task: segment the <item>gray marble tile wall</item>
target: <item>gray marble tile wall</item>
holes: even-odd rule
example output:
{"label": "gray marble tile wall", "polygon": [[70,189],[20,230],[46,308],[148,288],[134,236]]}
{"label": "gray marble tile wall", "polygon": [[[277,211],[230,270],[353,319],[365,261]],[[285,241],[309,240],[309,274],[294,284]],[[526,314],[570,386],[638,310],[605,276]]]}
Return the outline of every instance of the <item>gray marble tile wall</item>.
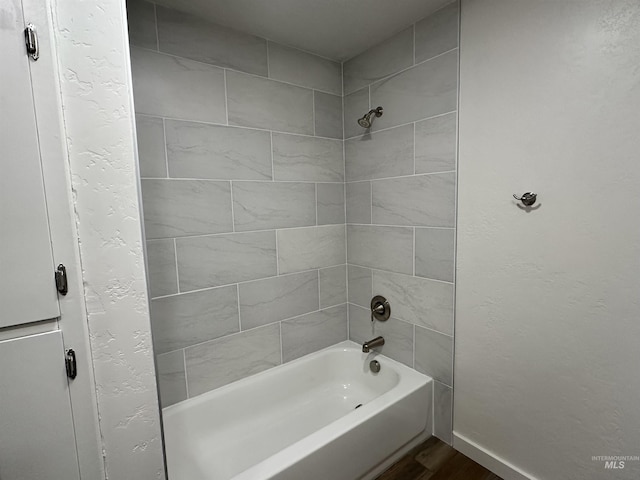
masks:
{"label": "gray marble tile wall", "polygon": [[[152,323],[163,406],[170,405],[349,338],[359,343],[378,334],[386,337],[383,353],[434,378],[434,427],[437,437],[451,443],[453,370],[458,36],[459,3],[454,2],[343,64],[222,27],[147,2],[137,1],[129,5],[135,102],[152,305]],[[373,294],[383,294],[392,302],[392,321],[371,325],[368,309]],[[356,122],[358,117],[381,104],[385,112],[366,132]]]}
{"label": "gray marble tile wall", "polygon": [[342,64],[206,22],[201,19],[144,1],[131,1],[128,7],[139,155],[151,296],[151,317],[162,404],[167,406],[347,339],[346,246],[342,94]]}
{"label": "gray marble tile wall", "polygon": [[[456,177],[456,154],[459,3],[454,2],[343,64],[347,246],[349,333],[352,340],[360,342],[381,334],[387,340],[381,352],[434,378],[434,428],[436,436],[449,443],[452,439],[453,354]],[[385,295],[391,303],[392,317],[387,323],[370,322],[369,303],[372,295]],[[375,119],[371,129],[365,131],[355,121],[370,109],[383,105],[384,115]]]}

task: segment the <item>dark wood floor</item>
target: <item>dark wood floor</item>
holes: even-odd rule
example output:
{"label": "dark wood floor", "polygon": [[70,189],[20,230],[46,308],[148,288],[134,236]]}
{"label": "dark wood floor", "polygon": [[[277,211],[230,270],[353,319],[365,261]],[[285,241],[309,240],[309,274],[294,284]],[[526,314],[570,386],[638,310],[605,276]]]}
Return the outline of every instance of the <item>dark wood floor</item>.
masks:
{"label": "dark wood floor", "polygon": [[381,475],[376,480],[501,480],[499,477],[438,439],[432,436],[430,439],[415,448]]}

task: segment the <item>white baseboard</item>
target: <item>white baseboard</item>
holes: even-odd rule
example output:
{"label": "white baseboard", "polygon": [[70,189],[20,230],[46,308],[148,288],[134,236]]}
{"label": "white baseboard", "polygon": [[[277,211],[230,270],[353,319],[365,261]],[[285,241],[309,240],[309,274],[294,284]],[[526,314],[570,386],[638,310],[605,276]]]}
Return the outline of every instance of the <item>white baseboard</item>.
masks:
{"label": "white baseboard", "polygon": [[453,447],[460,452],[499,476],[506,480],[536,480],[536,478],[526,473],[499,457],[486,450],[462,435],[458,434],[454,430],[453,435]]}

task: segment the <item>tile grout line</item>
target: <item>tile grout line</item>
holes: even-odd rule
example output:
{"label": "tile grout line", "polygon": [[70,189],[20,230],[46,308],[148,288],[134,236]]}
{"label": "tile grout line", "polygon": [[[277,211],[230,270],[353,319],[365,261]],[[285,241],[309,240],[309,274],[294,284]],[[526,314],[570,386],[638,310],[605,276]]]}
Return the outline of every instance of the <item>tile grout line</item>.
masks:
{"label": "tile grout line", "polygon": [[230,204],[231,210],[232,228],[232,232],[230,233],[235,233],[236,231],[235,221],[234,202],[233,185],[233,181],[229,180],[230,190],[230,194],[231,200]]}
{"label": "tile grout line", "polygon": [[226,66],[221,66],[216,64],[204,62],[203,61],[166,52],[159,50],[154,50],[150,48],[137,45],[131,45],[131,48],[141,51],[150,52],[168,57],[180,59],[217,69],[226,70],[231,72],[277,83],[291,86],[307,90],[316,90],[322,93],[334,96],[340,96],[340,94],[312,87],[270,77],[245,71],[240,70]]}
{"label": "tile grout line", "polygon": [[228,127],[229,123],[229,114],[228,103],[227,82],[227,70],[225,69],[224,68],[223,73],[224,88],[225,106],[225,110],[226,124]]}
{"label": "tile grout line", "polygon": [[178,290],[177,294],[181,294],[180,284],[179,277],[178,264],[177,243],[177,239],[173,237],[174,255],[176,272],[177,290]]}
{"label": "tile grout line", "polygon": [[416,122],[414,122],[413,125],[413,145],[412,143],[413,149],[413,174],[416,175]]}
{"label": "tile grout line", "polygon": [[416,22],[412,24],[412,37],[413,57],[413,66],[417,65],[416,64],[416,26],[417,22]]}
{"label": "tile grout line", "polygon": [[370,220],[372,226],[374,224],[373,219],[373,182],[371,181],[369,181],[370,199]]}
{"label": "tile grout line", "polygon": [[187,399],[190,398],[189,393],[189,389],[188,376],[187,369],[186,352],[186,348],[182,348],[183,364],[184,368],[185,382],[185,388]]}
{"label": "tile grout line", "polygon": [[238,284],[236,284],[237,299],[238,313],[238,318],[239,332],[243,331],[242,328],[241,316],[240,305],[240,294],[239,296],[240,285]]}
{"label": "tile grout line", "polygon": [[[303,274],[312,272],[319,269],[325,269],[332,268],[344,265],[344,263],[338,263],[338,264],[309,269],[295,272],[286,273],[279,275],[275,275],[254,279],[231,283],[226,284],[200,288],[186,291],[153,297],[152,300],[172,297],[180,295],[187,295],[193,293],[199,293],[212,290],[226,288],[236,285],[242,285],[257,282],[276,279],[276,278]],[[369,267],[360,267],[364,269]],[[423,276],[418,278],[424,278]]]}
{"label": "tile grout line", "polygon": [[[427,117],[416,119],[412,121],[390,126],[385,128],[377,129],[372,132],[353,136],[346,138],[345,137],[345,141],[349,141],[375,134],[391,130],[398,128],[405,127],[409,125],[435,119],[441,117],[457,113],[457,109]],[[242,128],[253,128],[251,127],[239,127]]]}
{"label": "tile grout line", "polygon": [[431,282],[435,282],[453,286],[454,284],[453,282],[437,279],[427,277],[417,276],[412,275],[412,274],[395,271],[389,270],[353,263],[351,265],[356,267],[369,269],[373,272],[380,272],[393,274],[417,279],[424,280]]}
{"label": "tile grout line", "polygon": [[276,277],[281,275],[280,274],[280,267],[279,262],[280,264],[279,253],[279,248],[278,229],[276,229],[275,232],[275,244],[276,264]]}
{"label": "tile grout line", "polygon": [[[164,116],[160,119],[162,120],[163,134],[163,144],[165,156],[165,161],[166,179],[170,178],[168,159],[168,149],[166,131],[166,122]],[[140,179],[142,180],[144,177],[141,175]]]}
{"label": "tile grout line", "polygon": [[[260,230],[251,230],[229,231],[214,233],[208,233],[188,235],[177,237],[175,238],[184,239],[189,239],[211,237],[216,237],[257,233],[272,232],[276,230],[285,231],[290,231],[300,229],[322,228],[326,229],[338,227],[344,225],[343,223],[336,223],[334,224],[330,224],[316,225],[312,224],[292,227],[273,227]],[[158,238],[151,238],[146,241],[158,241],[174,237],[160,237]],[[408,228],[408,226],[396,225],[388,225],[390,226],[404,228]],[[437,227],[440,228],[454,228],[452,227]],[[372,224],[363,224],[367,226]],[[387,226],[385,225],[377,225],[380,226]]]}
{"label": "tile grout line", "polygon": [[[282,131],[252,126],[228,124],[201,120],[176,117],[139,112],[135,112],[135,115],[139,116],[157,118],[163,118],[170,120],[187,123],[195,123],[195,124],[221,127],[268,132],[272,132],[286,135],[320,139],[336,141],[336,142],[340,142],[344,139],[333,137],[322,136],[290,131]],[[390,127],[387,129],[394,128],[396,127]]]}
{"label": "tile grout line", "polygon": [[270,43],[271,43],[268,39],[264,39],[266,40],[266,52],[267,72],[267,78],[271,79],[270,70]]}
{"label": "tile grout line", "polygon": [[[449,338],[453,341],[454,336],[450,334],[428,327],[421,325],[419,325],[414,322],[399,318],[396,317],[395,320],[406,324],[411,325],[415,328],[421,328],[444,336]],[[347,302],[351,305],[366,312],[370,312],[370,308],[351,302]],[[315,312],[310,312],[313,313]],[[258,328],[260,327],[255,327]]]}
{"label": "tile grout line", "polygon": [[159,44],[158,19],[157,21],[157,6],[154,2],[153,4],[154,10],[154,22],[156,41],[156,50],[159,54],[160,51]]}
{"label": "tile grout line", "polygon": [[312,119],[313,135],[315,138],[316,134],[316,121],[315,102],[315,90],[312,90]]}
{"label": "tile grout line", "polygon": [[412,246],[412,260],[413,271],[412,276],[416,277],[416,228],[415,226],[411,228],[413,229],[412,236],[413,245]]}
{"label": "tile grout line", "polygon": [[[369,88],[373,85],[381,83],[386,81],[393,77],[401,74],[416,67],[421,66],[426,63],[433,60],[455,51],[460,48],[457,46],[426,59],[385,76],[381,77],[368,84]],[[347,95],[350,95],[366,87],[367,85],[362,86],[362,87],[348,93]]]}
{"label": "tile grout line", "polygon": [[343,191],[344,199],[344,211],[345,225],[344,229],[345,243],[345,285],[347,325],[346,332],[348,341],[351,337],[351,322],[349,304],[349,278],[348,269],[349,265],[348,256],[348,232],[347,228],[348,210],[347,188],[346,173],[346,152],[345,147],[346,129],[345,106],[345,97],[346,99],[344,84],[344,62],[341,63],[342,96],[341,100],[342,112],[342,145],[343,167],[343,183],[344,187]]}
{"label": "tile grout line", "polygon": [[[275,182],[274,164],[273,137],[273,131],[269,131],[270,141],[270,148],[271,168],[271,182]],[[267,182],[267,180],[264,181]]]}
{"label": "tile grout line", "polygon": [[412,368],[415,369],[416,367],[416,326],[417,325],[413,324],[413,364]]}
{"label": "tile grout line", "polygon": [[282,321],[278,321],[279,326],[280,344],[280,363],[281,365],[284,364],[284,357],[283,353],[284,347],[283,349],[282,332]]}
{"label": "tile grout line", "polygon": [[[427,229],[450,230],[455,230],[455,227],[432,226],[418,225],[393,225],[389,224],[359,223],[348,223],[347,226],[370,227],[374,227],[397,228],[414,228]],[[304,227],[291,227],[294,228],[306,228]],[[183,237],[186,238],[193,238],[191,237]],[[211,235],[217,235],[216,233]],[[153,239],[149,241],[154,241]]]}
{"label": "tile grout line", "polygon": [[[274,183],[273,180],[261,179],[250,180],[242,179],[216,178],[179,177],[146,177],[140,177],[144,180],[164,180],[187,181],[218,182],[224,182],[233,181],[237,183]],[[296,180],[276,180],[275,182],[279,183],[288,184],[292,183],[303,184],[327,183],[334,184],[342,184],[345,182],[337,181],[326,181]],[[451,173],[452,171],[447,172],[437,172],[425,174],[419,174],[422,175],[432,175],[438,173]],[[386,177],[389,178],[403,178],[401,177]],[[355,183],[356,181],[347,183]]]}

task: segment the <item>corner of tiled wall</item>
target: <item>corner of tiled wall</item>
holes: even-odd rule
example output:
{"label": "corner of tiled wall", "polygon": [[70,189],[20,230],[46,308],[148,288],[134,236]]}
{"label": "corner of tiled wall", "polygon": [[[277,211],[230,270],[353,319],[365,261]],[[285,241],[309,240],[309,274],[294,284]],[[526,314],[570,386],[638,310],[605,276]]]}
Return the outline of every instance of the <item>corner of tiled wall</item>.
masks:
{"label": "corner of tiled wall", "polygon": [[[378,334],[386,338],[383,353],[434,378],[434,433],[449,444],[452,440],[453,345],[456,187],[456,146],[458,86],[458,37],[459,7],[457,1],[447,5],[411,26],[343,64],[348,288],[350,340],[361,342]],[[368,308],[371,296],[381,294],[390,301],[392,312],[391,322],[370,324]],[[372,128],[364,131],[355,120],[377,105],[384,108],[383,116],[375,119]]]}

